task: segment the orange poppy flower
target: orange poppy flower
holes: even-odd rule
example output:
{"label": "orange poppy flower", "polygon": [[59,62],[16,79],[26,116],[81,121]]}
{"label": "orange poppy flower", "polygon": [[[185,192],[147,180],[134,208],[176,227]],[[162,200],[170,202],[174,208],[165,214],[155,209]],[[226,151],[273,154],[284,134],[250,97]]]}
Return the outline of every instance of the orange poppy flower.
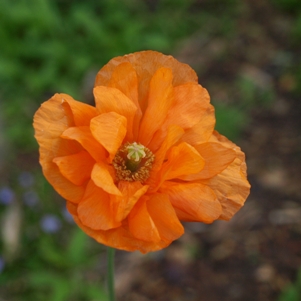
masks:
{"label": "orange poppy flower", "polygon": [[184,230],[180,221],[188,221],[210,223],[218,219],[229,220],[244,203],[249,193],[250,186],[246,178],[245,154],[234,144],[214,130],[215,120],[214,110],[206,89],[199,85],[196,73],[187,65],[179,62],[172,57],[153,51],[143,51],[113,59],[98,72],[94,86],[95,107],[77,101],[65,94],[57,94],[41,105],[34,117],[35,136],[40,146],[40,161],[44,175],[58,193],[67,200],[67,208],[80,228],[99,242],[115,248],[131,251],[138,250],[144,253],[164,248],[183,234]]}

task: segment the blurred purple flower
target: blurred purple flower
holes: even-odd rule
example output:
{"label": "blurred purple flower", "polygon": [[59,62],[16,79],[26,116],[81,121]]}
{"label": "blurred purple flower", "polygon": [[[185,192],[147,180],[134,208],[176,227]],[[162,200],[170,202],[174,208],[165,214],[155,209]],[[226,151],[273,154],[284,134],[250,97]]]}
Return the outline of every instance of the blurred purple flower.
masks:
{"label": "blurred purple flower", "polygon": [[41,219],[40,224],[43,231],[47,233],[54,233],[60,230],[62,224],[60,219],[54,215],[49,215],[51,214],[47,215],[46,215]]}
{"label": "blurred purple flower", "polygon": [[19,182],[20,185],[25,188],[32,186],[34,183],[34,179],[33,175],[29,172],[22,172],[19,176],[18,178]]}
{"label": "blurred purple flower", "polygon": [[62,213],[66,221],[70,223],[73,223],[74,221],[72,216],[67,209],[68,208],[64,208],[62,211]]}
{"label": "blurred purple flower", "polygon": [[11,204],[15,197],[15,195],[14,191],[7,187],[4,187],[0,189],[0,203],[4,205],[6,205]]}
{"label": "blurred purple flower", "polygon": [[0,274],[1,274],[5,267],[5,262],[2,256],[0,256]]}
{"label": "blurred purple flower", "polygon": [[23,193],[23,198],[24,202],[27,206],[32,207],[36,205],[38,203],[39,199],[39,198],[36,192],[32,190],[30,190]]}

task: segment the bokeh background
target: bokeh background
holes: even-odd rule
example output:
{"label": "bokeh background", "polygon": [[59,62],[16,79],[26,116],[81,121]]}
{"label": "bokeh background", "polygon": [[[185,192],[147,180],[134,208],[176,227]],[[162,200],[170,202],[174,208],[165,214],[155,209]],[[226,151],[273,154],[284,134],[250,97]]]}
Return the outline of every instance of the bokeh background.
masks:
{"label": "bokeh background", "polygon": [[38,161],[38,147],[33,137],[32,118],[39,105],[57,92],[68,93],[76,99],[93,104],[91,90],[96,72],[114,56],[147,49],[157,50],[174,56],[179,60],[192,66],[198,73],[200,83],[208,89],[216,109],[217,129],[240,145],[247,156],[249,178],[252,185],[251,194],[243,209],[229,222],[217,221],[211,225],[187,224],[185,235],[165,250],[146,255],[118,251],[116,258],[116,285],[119,301],[197,301],[201,300],[248,301],[301,301],[301,151],[301,0],[46,0],[0,0],[0,205],[1,231],[0,254],[0,301],[106,301],[105,279],[106,263],[105,248],[83,234],[75,225],[65,209],[65,203],[44,179]]}

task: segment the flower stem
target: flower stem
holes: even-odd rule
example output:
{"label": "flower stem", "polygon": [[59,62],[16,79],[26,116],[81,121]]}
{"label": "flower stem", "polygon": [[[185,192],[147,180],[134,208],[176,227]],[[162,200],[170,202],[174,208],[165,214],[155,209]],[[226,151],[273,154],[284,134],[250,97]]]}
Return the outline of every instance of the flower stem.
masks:
{"label": "flower stem", "polygon": [[115,250],[114,248],[108,247],[107,254],[107,281],[109,297],[109,301],[115,301],[115,297],[114,282],[114,258]]}

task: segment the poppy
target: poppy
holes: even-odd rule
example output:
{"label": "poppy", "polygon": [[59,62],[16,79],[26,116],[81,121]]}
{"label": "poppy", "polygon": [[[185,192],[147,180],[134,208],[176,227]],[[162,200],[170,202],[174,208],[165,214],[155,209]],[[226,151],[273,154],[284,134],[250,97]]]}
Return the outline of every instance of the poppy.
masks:
{"label": "poppy", "polygon": [[215,122],[214,108],[210,103],[210,98],[206,89],[199,85],[197,75],[188,65],[181,63],[172,57],[153,51],[143,51],[114,58],[99,71],[96,77],[94,89],[95,107],[80,102],[65,94],[56,94],[41,105],[34,117],[35,137],[39,143],[40,161],[45,177],[59,194],[67,201],[67,208],[80,228],[100,243],[116,248],[131,251],[138,250],[144,253],[165,248],[184,233],[181,221],[211,223],[218,219],[229,220],[243,205],[249,193],[250,186],[246,177],[245,155],[239,147],[214,130]]}

